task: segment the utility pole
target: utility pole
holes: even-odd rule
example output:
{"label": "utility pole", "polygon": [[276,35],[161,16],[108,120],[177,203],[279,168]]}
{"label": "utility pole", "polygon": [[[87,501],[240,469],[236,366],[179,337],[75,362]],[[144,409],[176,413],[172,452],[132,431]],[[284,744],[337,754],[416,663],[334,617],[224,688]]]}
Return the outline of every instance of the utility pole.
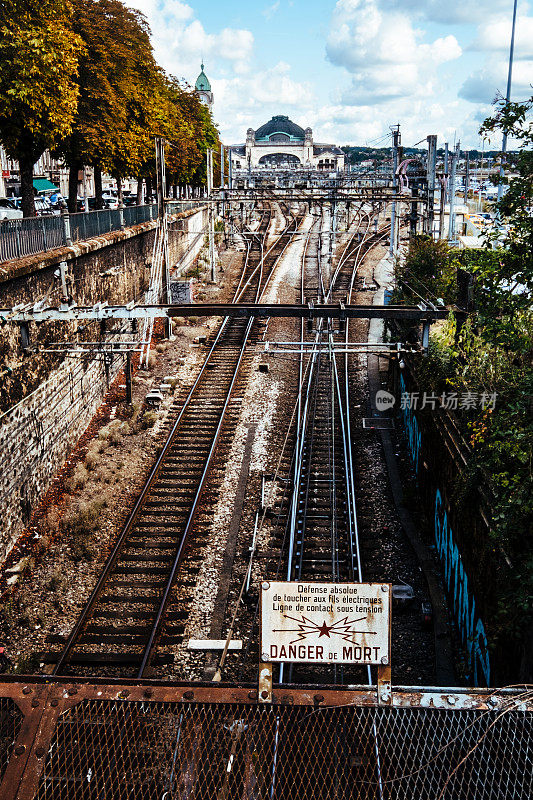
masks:
{"label": "utility pole", "polygon": [[209,254],[211,274],[211,279],[214,283],[216,280],[215,260],[214,251],[214,219],[212,198],[213,182],[213,149],[207,149],[207,182],[208,204],[208,220],[209,242]]}
{"label": "utility pole", "polygon": [[[514,50],[515,30],[516,26],[517,4],[517,0],[514,0],[512,26],[509,58],[508,75],[506,94],[506,102],[509,103],[511,95],[512,75]],[[497,197],[498,202],[502,199],[503,193],[503,186],[502,181],[504,173],[505,154],[507,150],[507,134],[504,132],[502,143],[502,153],[499,172],[500,180]]]}
{"label": "utility pole", "polygon": [[460,142],[457,142],[456,146],[451,158],[449,194],[449,216],[448,239],[450,243],[454,243],[456,236],[456,225],[454,205],[455,203],[455,184],[457,164],[459,158],[460,148]]}
{"label": "utility pole", "polygon": [[[162,265],[161,275],[164,275],[163,284],[163,295],[167,304],[171,304],[170,275],[170,263],[168,247],[168,234],[165,199],[166,179],[164,140],[160,137],[156,137],[155,141],[156,159],[156,165],[158,220],[158,231],[159,235],[162,239],[161,247]],[[170,338],[172,331],[171,323],[169,319],[165,324],[165,334],[167,338]]]}
{"label": "utility pole", "polygon": [[[482,144],[482,150],[480,172],[480,177],[478,180],[478,211],[481,211],[482,207],[482,203],[481,196],[482,198],[483,176],[483,167],[484,155],[485,139],[483,139]],[[487,183],[489,175],[487,170]]]}
{"label": "utility pole", "polygon": [[[412,239],[416,236],[417,232],[418,217],[417,202],[412,201],[411,205],[410,220],[410,239]],[[412,186],[412,195],[413,201],[419,194],[419,188],[416,184]]]}
{"label": "utility pole", "polygon": [[427,174],[427,199],[426,234],[433,237],[434,210],[434,200],[436,181],[436,165],[437,135],[427,135],[428,149]]}
{"label": "utility pole", "polygon": [[[400,126],[398,123],[396,126],[392,126],[391,128],[393,139],[393,194],[396,194],[398,189],[398,184],[396,172],[398,165],[398,150],[401,138],[399,130]],[[389,252],[389,257],[392,258],[395,254],[395,234],[396,212],[396,202],[393,200],[391,211],[390,245]]]}
{"label": "utility pole", "polygon": [[464,194],[465,204],[468,207],[468,195],[470,180],[469,150],[466,152],[465,169]]}
{"label": "utility pole", "polygon": [[444,174],[446,185],[445,198],[445,202],[449,201],[448,200],[448,190],[447,181],[449,173],[449,146],[447,142],[445,143],[444,164]]}

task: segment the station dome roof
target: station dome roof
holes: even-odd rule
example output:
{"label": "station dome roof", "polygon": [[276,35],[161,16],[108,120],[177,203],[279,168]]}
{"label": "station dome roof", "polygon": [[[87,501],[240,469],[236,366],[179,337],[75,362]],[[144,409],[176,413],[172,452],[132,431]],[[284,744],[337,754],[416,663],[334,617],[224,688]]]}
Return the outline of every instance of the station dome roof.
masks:
{"label": "station dome roof", "polygon": [[211,85],[204,71],[204,65],[202,62],[201,67],[201,71],[196,80],[195,89],[199,91],[206,91],[211,92]]}
{"label": "station dome roof", "polygon": [[304,140],[305,136],[305,130],[290,120],[288,116],[277,115],[279,116],[273,116],[271,120],[263,125],[255,131],[255,136],[256,140],[267,139],[272,135],[278,133],[282,133],[288,135],[294,140]]}

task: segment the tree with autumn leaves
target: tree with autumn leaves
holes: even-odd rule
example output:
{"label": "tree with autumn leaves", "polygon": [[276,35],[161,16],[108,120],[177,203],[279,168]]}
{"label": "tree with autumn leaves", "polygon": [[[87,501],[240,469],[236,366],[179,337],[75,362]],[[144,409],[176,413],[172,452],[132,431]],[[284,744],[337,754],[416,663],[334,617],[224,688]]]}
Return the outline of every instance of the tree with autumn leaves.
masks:
{"label": "tree with autumn leaves", "polygon": [[32,172],[33,165],[47,147],[70,167],[69,207],[75,211],[78,171],[85,165],[94,166],[97,200],[101,202],[101,175],[104,170],[119,180],[126,176],[151,179],[155,172],[154,138],[159,135],[167,140],[167,172],[170,184],[205,184],[205,152],[208,147],[219,148],[218,133],[209,113],[192,91],[164,73],[154,60],[148,25],[143,15],[116,0],[18,0],[5,0],[0,15],[0,57],[6,66],[0,75],[0,138],[8,154],[20,162],[24,215],[34,214]]}
{"label": "tree with autumn leaves", "polygon": [[82,42],[73,32],[70,22],[71,5],[67,0],[3,0],[0,11],[0,139],[9,156],[19,161],[21,180],[23,213],[28,216],[35,215],[33,192],[33,165],[43,152],[71,133],[78,102],[78,63],[83,51]]}

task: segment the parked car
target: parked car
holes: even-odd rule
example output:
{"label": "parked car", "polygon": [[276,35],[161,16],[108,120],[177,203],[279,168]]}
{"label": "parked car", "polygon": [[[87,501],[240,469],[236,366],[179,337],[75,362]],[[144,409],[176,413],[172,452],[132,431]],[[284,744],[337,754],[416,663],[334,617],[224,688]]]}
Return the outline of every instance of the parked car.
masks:
{"label": "parked car", "polygon": [[45,197],[35,197],[34,200],[36,214],[39,216],[50,216],[54,214],[50,201]]}
{"label": "parked car", "polygon": [[118,208],[118,199],[114,196],[110,194],[103,194],[103,198],[104,202],[106,208],[114,209]]}
{"label": "parked car", "polygon": [[16,219],[24,217],[22,211],[18,209],[16,203],[10,198],[0,198],[0,220],[11,219]]}

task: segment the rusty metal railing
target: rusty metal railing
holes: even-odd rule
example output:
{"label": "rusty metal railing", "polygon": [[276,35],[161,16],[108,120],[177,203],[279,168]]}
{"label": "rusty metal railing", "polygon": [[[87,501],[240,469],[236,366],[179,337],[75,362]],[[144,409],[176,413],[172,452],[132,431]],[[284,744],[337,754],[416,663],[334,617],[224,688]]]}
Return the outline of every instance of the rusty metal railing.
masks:
{"label": "rusty metal railing", "polygon": [[394,689],[392,706],[379,706],[374,688],[274,687],[273,705],[258,704],[256,689],[208,684],[183,685],[148,682],[59,681],[15,679],[0,685],[0,794],[2,800],[144,799],[165,800],[294,800],[351,800],[379,798],[375,730],[378,737],[382,797],[397,800],[512,800],[530,800],[533,784],[533,760],[531,748],[533,721],[533,693],[526,687],[497,691],[406,687]]}

